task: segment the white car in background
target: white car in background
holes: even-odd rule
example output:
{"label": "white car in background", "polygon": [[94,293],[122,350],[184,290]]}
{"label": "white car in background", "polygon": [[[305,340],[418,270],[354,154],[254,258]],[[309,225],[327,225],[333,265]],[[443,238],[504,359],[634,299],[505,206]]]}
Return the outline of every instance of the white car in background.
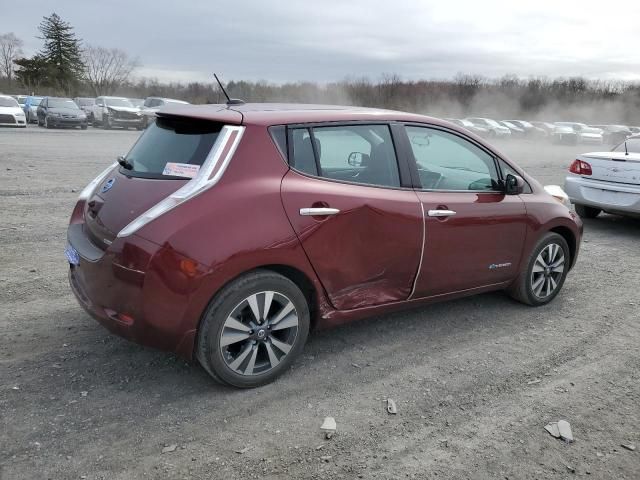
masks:
{"label": "white car in background", "polygon": [[496,121],[492,119],[483,117],[469,117],[463,120],[469,121],[475,126],[480,127],[488,130],[487,136],[490,138],[511,138],[511,131],[507,126],[501,125]]}
{"label": "white car in background", "polygon": [[145,126],[149,124],[154,122],[156,117],[156,113],[163,107],[167,105],[176,104],[181,104],[186,105],[190,103],[185,101],[180,100],[167,98],[157,97],[147,97],[144,102],[141,108],[141,112],[144,117],[145,121]]}
{"label": "white car in background", "polygon": [[5,95],[0,95],[0,126],[26,127],[26,117],[17,100],[11,96]]}
{"label": "white car in background", "polygon": [[603,131],[599,128],[590,127],[584,123],[574,122],[555,122],[555,126],[570,127],[578,136],[578,143],[603,144],[604,139],[603,135]]}
{"label": "white car in background", "polygon": [[578,156],[576,160],[571,164],[564,189],[579,216],[586,218],[595,218],[603,211],[614,214],[640,217],[640,135],[630,138],[616,147],[614,151],[586,153]]}

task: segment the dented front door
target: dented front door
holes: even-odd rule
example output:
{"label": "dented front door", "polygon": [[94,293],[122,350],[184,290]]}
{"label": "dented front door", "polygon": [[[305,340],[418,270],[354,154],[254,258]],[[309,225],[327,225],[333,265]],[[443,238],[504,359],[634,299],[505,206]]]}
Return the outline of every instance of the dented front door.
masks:
{"label": "dented front door", "polygon": [[420,260],[423,240],[423,218],[420,203],[414,190],[386,188],[344,183],[302,175],[291,169],[285,176],[282,183],[282,200],[289,219],[300,240],[334,307],[341,310],[345,310],[405,300],[410,296]]}

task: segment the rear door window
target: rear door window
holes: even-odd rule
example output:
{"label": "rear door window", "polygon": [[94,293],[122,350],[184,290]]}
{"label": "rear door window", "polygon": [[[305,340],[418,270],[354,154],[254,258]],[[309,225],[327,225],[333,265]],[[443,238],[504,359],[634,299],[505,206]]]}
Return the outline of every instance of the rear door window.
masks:
{"label": "rear door window", "polygon": [[214,144],[223,126],[219,123],[179,118],[158,118],[156,122],[152,123],[127,155],[126,159],[131,166],[131,170],[121,168],[121,173],[132,176],[147,178],[191,178],[197,174],[200,166],[204,163]]}
{"label": "rear door window", "polygon": [[385,187],[401,187],[397,160],[390,130],[388,125],[345,125],[341,126],[320,127],[293,129],[290,138],[293,156],[292,166],[299,171],[328,179]]}

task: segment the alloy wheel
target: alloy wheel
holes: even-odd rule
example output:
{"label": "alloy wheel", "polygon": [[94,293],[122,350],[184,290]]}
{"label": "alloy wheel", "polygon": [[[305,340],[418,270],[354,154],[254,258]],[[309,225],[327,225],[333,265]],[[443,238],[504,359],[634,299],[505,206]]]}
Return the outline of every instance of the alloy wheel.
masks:
{"label": "alloy wheel", "polygon": [[251,376],[265,373],[277,366],[292,349],[296,340],[299,324],[298,313],[293,303],[286,295],[273,291],[263,291],[251,295],[246,298],[235,307],[224,323],[220,336],[219,343],[221,353],[226,365],[237,374]]}
{"label": "alloy wheel", "polygon": [[565,255],[562,247],[556,243],[550,243],[543,248],[538,255],[534,263],[531,274],[531,288],[535,296],[541,299],[546,298],[553,294],[558,287],[564,271]]}

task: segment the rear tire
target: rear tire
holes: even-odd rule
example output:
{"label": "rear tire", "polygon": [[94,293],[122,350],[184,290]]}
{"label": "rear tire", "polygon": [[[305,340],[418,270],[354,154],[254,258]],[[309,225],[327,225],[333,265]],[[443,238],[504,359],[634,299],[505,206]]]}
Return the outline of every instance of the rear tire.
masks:
{"label": "rear tire", "polygon": [[305,297],[297,285],[287,278],[274,272],[266,270],[258,270],[242,276],[223,288],[212,300],[203,317],[198,333],[196,356],[203,367],[216,381],[240,388],[252,388],[269,383],[289,368],[303,349],[308,335],[310,322],[309,306]]}
{"label": "rear tire", "polygon": [[575,204],[575,210],[578,215],[583,218],[594,219],[603,211],[600,209],[579,204]]}
{"label": "rear tire", "polygon": [[542,306],[552,301],[562,288],[571,264],[570,251],[566,240],[560,235],[550,231],[538,241],[529,256],[525,264],[525,268],[507,291],[511,297],[520,302],[532,306]]}

